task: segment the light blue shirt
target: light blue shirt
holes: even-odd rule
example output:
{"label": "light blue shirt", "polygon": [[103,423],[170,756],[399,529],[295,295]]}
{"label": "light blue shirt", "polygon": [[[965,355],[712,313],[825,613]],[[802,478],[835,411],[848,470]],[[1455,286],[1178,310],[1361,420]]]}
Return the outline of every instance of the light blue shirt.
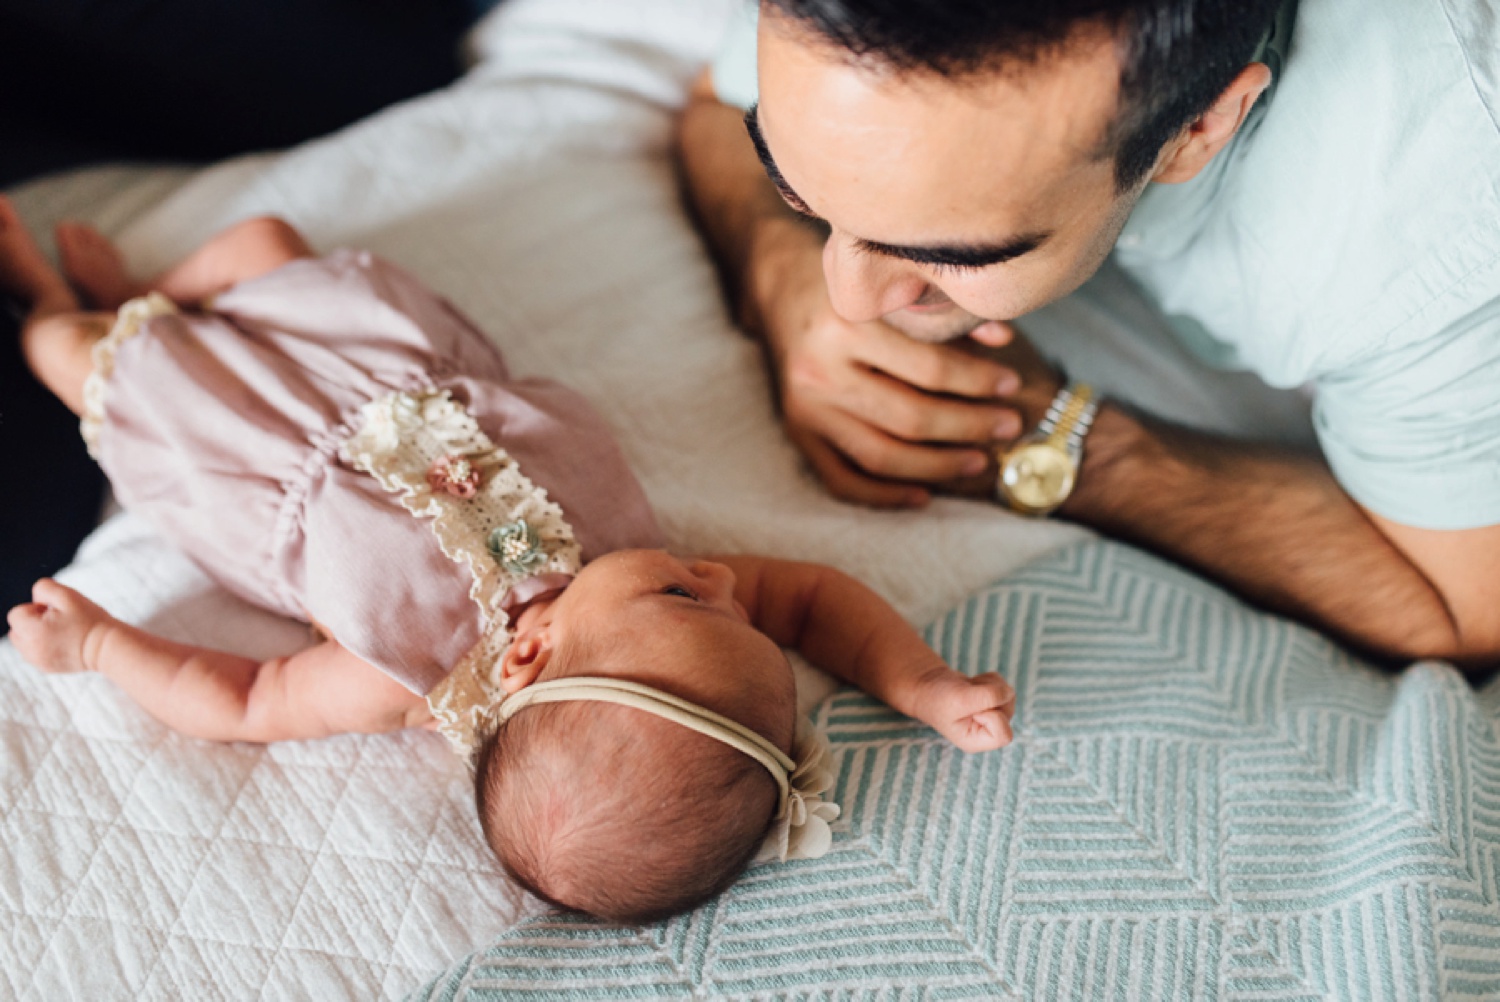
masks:
{"label": "light blue shirt", "polygon": [[[1500,3],[1495,0],[1301,0],[1289,39],[1279,38],[1269,59],[1278,78],[1233,142],[1193,182],[1149,186],[1116,245],[1116,259],[1153,298],[1184,345],[1211,366],[1254,370],[1270,386],[1312,388],[1318,440],[1338,480],[1356,501],[1398,523],[1437,530],[1500,525]],[[754,6],[733,27],[712,75],[721,100],[744,107],[756,100]]]}

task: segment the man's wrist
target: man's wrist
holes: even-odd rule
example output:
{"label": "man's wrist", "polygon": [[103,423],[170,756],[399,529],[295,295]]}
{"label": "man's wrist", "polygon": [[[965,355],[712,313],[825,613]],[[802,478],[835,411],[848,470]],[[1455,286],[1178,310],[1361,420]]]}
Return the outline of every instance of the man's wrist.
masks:
{"label": "man's wrist", "polygon": [[800,302],[795,289],[811,279],[821,281],[821,237],[804,222],[782,207],[777,210],[757,213],[750,224],[738,284],[740,294],[736,309],[736,322],[746,331],[759,338],[774,340],[773,334],[787,325],[776,311],[793,307]]}
{"label": "man's wrist", "polygon": [[1142,459],[1155,445],[1144,424],[1124,409],[1106,400],[1099,406],[1085,443],[1083,458],[1074,490],[1059,508],[1058,513],[1074,521],[1094,526],[1106,520],[1112,501],[1118,494],[1117,486],[1131,477],[1130,469],[1140,467]]}

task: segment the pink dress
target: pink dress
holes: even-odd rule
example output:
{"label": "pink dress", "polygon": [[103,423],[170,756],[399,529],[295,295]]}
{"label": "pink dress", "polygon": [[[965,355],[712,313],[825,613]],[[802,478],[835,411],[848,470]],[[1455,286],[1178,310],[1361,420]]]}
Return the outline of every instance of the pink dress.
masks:
{"label": "pink dress", "polygon": [[[320,625],[345,647],[421,694],[436,687],[495,624],[494,610],[561,584],[574,564],[616,549],[661,546],[661,534],[644,495],[602,420],[579,395],[549,380],[511,378],[497,349],[455,308],[401,270],[364,252],[341,251],[322,259],[302,259],[226,291],[203,313],[176,312],[163,300],[131,304],[97,354],[84,429],[123,506],[149,521],[227,588],[258,605]],[[379,458],[351,456],[350,441],[375,442],[372,415],[423,408],[472,425],[515,483],[542,488],[523,499],[533,525],[547,525],[546,501],[560,507],[567,525],[553,519],[550,560],[501,571],[499,550],[482,597],[483,568],[469,545],[467,562],[434,529],[436,512],[481,541],[487,509],[418,485],[402,494]],[[465,438],[456,451],[484,452]]]}

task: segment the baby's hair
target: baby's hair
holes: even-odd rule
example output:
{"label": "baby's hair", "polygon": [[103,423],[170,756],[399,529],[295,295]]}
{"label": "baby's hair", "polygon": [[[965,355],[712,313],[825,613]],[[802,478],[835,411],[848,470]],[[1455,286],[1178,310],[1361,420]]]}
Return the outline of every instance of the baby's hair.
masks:
{"label": "baby's hair", "polygon": [[642,924],[690,909],[728,888],[757,851],[776,806],[777,786],[765,768],[742,752],[676,724],[627,707],[593,702],[571,702],[528,706],[484,740],[475,759],[475,802],[485,838],[509,874],[533,894],[555,905],[621,924]]}

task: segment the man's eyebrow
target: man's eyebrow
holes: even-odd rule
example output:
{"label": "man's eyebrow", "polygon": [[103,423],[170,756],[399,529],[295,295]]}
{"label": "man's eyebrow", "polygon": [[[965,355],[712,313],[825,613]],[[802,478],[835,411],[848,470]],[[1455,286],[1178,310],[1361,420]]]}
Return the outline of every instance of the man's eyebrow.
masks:
{"label": "man's eyebrow", "polygon": [[813,219],[818,218],[784,178],[771,153],[759,126],[758,117],[758,105],[751,105],[744,115],[744,122],[753,145],[767,175],[782,197],[795,212]]}
{"label": "man's eyebrow", "polygon": [[[1024,235],[996,244],[966,244],[923,246],[901,246],[860,239],[857,245],[864,251],[918,263],[942,267],[979,268],[1010,261],[1033,251],[1050,237],[1051,233],[1034,233]],[[787,182],[775,162],[759,126],[757,105],[752,105],[745,113],[744,120],[749,136],[766,173],[783,198],[793,210],[813,220],[820,219]]]}

